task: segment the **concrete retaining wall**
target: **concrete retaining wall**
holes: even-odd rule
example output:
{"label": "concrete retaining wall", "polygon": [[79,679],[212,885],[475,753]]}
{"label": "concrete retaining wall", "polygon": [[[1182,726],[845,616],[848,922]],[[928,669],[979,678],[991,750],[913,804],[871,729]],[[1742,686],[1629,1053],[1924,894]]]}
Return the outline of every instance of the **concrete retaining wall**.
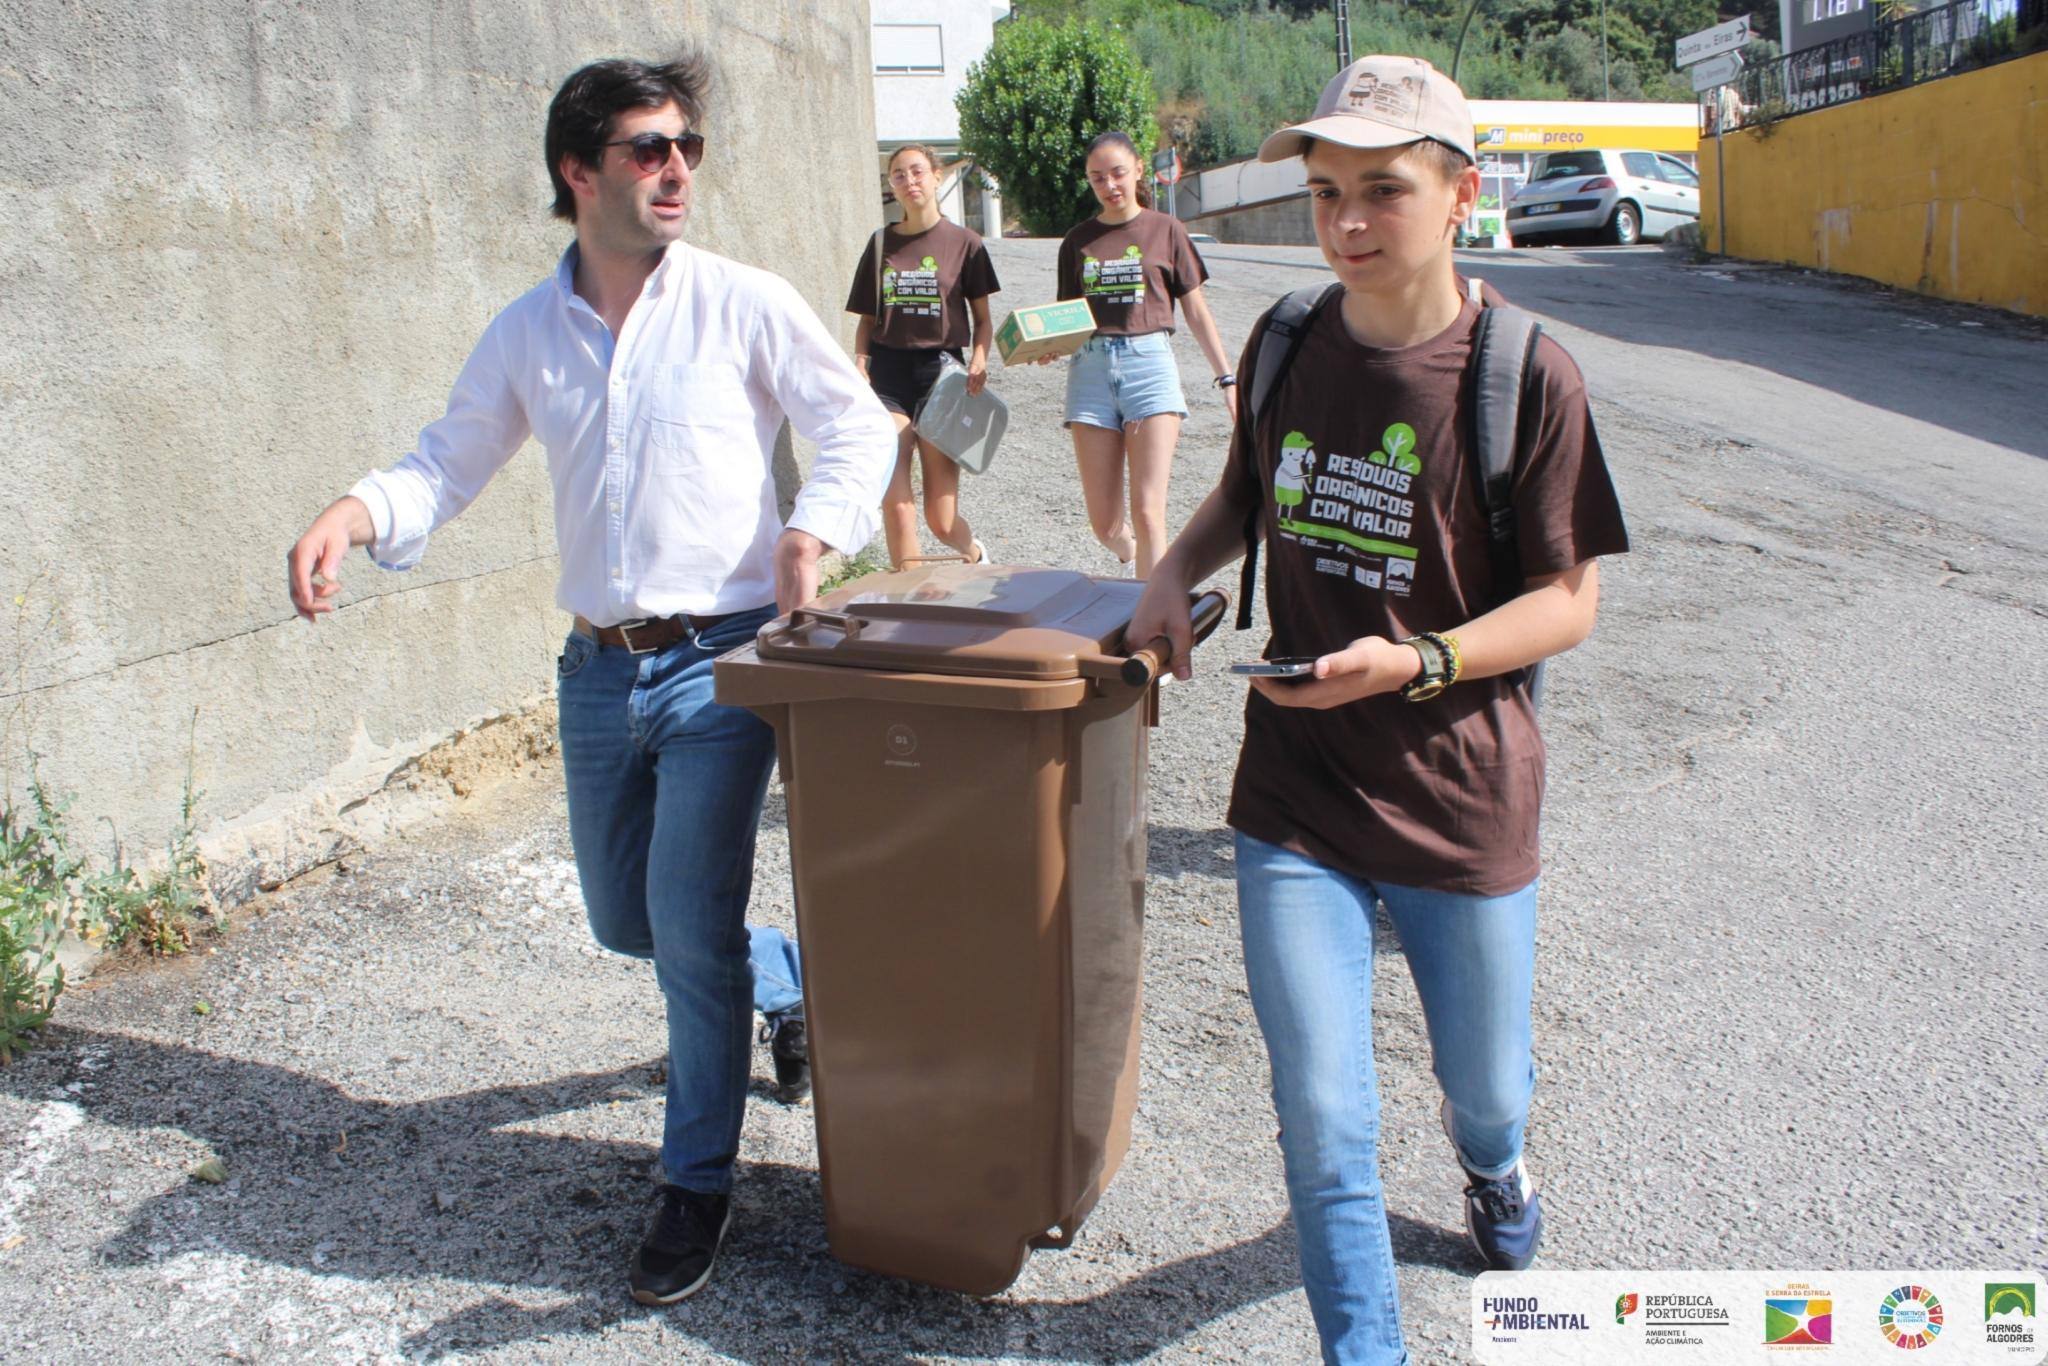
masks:
{"label": "concrete retaining wall", "polygon": [[1208,232],[1224,243],[1264,245],[1316,245],[1309,203],[1306,194],[1286,200],[1210,214],[1188,220],[1189,231]]}
{"label": "concrete retaining wall", "polygon": [[555,557],[542,457],[530,446],[409,575],[386,575],[356,556],[344,575],[346,608],[314,630],[290,617],[283,555],[310,518],[364,470],[405,453],[492,313],[551,269],[569,233],[552,219],[540,141],[547,99],[571,68],[602,55],[656,56],[683,39],[706,45],[719,69],[690,240],[784,273],[836,324],[847,276],[875,220],[874,127],[865,0],[753,0],[692,6],[613,0],[154,0],[116,7],[28,0],[0,11],[0,349],[0,523],[0,775],[10,796],[22,792],[32,756],[98,854],[117,830],[133,860],[162,843],[189,771],[201,791],[200,832],[233,883],[294,872],[336,838],[336,814],[402,762],[467,724],[544,700],[565,619],[552,606]]}

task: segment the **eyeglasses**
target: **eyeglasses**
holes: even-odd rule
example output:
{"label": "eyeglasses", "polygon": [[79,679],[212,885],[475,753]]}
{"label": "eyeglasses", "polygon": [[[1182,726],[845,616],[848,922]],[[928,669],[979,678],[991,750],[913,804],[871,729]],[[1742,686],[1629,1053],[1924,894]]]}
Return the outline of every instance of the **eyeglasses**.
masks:
{"label": "eyeglasses", "polygon": [[703,156],[705,140],[700,133],[689,131],[672,138],[658,133],[642,133],[628,139],[603,143],[603,147],[630,146],[637,169],[650,175],[668,165],[673,148],[680,148],[685,166],[692,170],[697,168]]}
{"label": "eyeglasses", "polygon": [[896,184],[905,184],[930,179],[931,172],[922,164],[915,164],[895,169],[889,173],[889,180]]}

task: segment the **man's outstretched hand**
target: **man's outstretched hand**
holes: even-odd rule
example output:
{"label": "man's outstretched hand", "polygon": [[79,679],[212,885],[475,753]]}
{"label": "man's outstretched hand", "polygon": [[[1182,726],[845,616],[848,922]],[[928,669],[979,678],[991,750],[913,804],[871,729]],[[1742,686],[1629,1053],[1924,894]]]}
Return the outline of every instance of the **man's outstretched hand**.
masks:
{"label": "man's outstretched hand", "polygon": [[309,623],[334,610],[336,604],[332,600],[340,591],[339,569],[348,552],[357,545],[369,545],[374,539],[374,529],[367,506],[353,495],[338,500],[323,511],[287,554],[288,592],[296,614]]}

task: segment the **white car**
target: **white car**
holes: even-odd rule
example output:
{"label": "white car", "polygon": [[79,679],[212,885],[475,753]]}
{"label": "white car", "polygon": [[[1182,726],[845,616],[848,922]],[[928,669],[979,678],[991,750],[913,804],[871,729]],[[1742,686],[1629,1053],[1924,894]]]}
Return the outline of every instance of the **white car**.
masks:
{"label": "white car", "polygon": [[1534,159],[1529,178],[1510,200],[1506,217],[1510,237],[1519,246],[1571,234],[1597,233],[1603,241],[1623,245],[1657,239],[1682,224],[1697,222],[1700,216],[1699,179],[1689,165],[1673,156],[1655,152],[1588,149],[1545,154]]}

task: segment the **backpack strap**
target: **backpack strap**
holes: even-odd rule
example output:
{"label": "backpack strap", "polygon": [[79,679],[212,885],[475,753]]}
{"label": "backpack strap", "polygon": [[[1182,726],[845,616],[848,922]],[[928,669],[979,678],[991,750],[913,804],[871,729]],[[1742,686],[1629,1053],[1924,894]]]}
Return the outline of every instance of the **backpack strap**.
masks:
{"label": "backpack strap", "polygon": [[[1303,340],[1325,306],[1342,291],[1341,283],[1306,286],[1283,297],[1267,314],[1249,380],[1249,428],[1253,435],[1299,350]],[[1235,630],[1248,629],[1252,623],[1252,601],[1256,586],[1260,518],[1265,496],[1257,481],[1257,457],[1255,448],[1247,452],[1247,479],[1251,486],[1244,531],[1246,549],[1240,581]]]}
{"label": "backpack strap", "polygon": [[882,281],[884,265],[883,248],[887,224],[874,232],[869,254],[873,261],[874,291],[875,305],[872,316],[879,320],[883,318],[884,312]]}
{"label": "backpack strap", "polygon": [[[1473,447],[1478,483],[1487,520],[1495,599],[1502,603],[1522,593],[1525,581],[1521,566],[1513,496],[1515,466],[1523,399],[1533,353],[1542,328],[1533,316],[1518,308],[1504,305],[1484,308],[1478,326],[1472,393]],[[1522,671],[1533,701],[1540,698],[1543,668],[1541,662]],[[1476,293],[1479,282],[1470,283]]]}

